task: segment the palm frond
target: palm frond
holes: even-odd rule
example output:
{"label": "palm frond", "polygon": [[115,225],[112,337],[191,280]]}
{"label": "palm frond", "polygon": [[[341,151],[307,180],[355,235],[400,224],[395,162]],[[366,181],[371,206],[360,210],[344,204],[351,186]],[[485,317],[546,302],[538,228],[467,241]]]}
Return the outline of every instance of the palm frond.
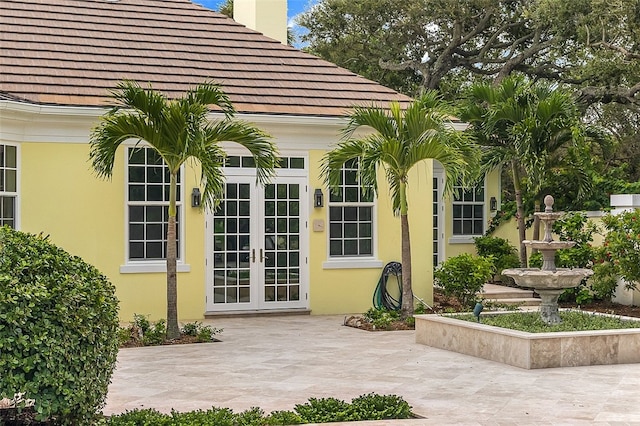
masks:
{"label": "palm frond", "polygon": [[270,136],[256,127],[244,121],[230,120],[226,120],[213,123],[205,127],[203,132],[206,143],[221,142],[234,142],[244,147],[250,152],[254,159],[256,167],[257,181],[261,184],[267,184],[275,174],[275,170],[279,165],[280,159],[277,149],[270,139]]}

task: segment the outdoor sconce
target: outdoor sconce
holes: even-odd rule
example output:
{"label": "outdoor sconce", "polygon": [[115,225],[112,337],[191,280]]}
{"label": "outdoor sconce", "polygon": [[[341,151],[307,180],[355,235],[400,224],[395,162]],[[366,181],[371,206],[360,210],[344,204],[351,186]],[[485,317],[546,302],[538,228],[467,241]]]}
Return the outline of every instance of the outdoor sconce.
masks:
{"label": "outdoor sconce", "polygon": [[496,197],[491,197],[490,200],[490,209],[492,212],[497,210],[497,201]]}
{"label": "outdoor sconce", "polygon": [[314,194],[314,207],[317,208],[323,207],[324,203],[323,202],[323,195],[322,190],[318,188],[319,189],[315,189]]}
{"label": "outdoor sconce", "polygon": [[199,207],[201,204],[201,193],[198,187],[192,189],[191,198],[191,206],[194,207]]}

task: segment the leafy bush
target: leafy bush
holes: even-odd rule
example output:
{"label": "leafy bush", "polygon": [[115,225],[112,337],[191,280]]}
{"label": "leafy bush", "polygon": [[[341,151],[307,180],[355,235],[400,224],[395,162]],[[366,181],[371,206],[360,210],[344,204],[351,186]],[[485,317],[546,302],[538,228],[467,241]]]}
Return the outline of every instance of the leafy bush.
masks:
{"label": "leafy bush", "polygon": [[609,261],[612,262],[615,273],[625,280],[628,288],[636,288],[640,281],[640,210],[634,210],[621,213],[617,215],[607,215],[602,218],[607,231],[604,243],[605,253]]}
{"label": "leafy bush", "polygon": [[463,305],[471,307],[475,302],[476,295],[487,281],[494,273],[492,258],[479,257],[465,253],[448,259],[437,268],[434,273],[434,277],[443,289],[445,295],[456,297]]}
{"label": "leafy bush", "polygon": [[406,419],[411,417],[411,408],[409,404],[400,397],[395,395],[381,395],[370,393],[353,399],[351,403],[351,418],[355,420],[373,420],[396,419]]}
{"label": "leafy bush", "polygon": [[478,256],[487,257],[493,256],[494,262],[494,266],[498,274],[501,274],[502,269],[515,268],[520,266],[519,256],[516,248],[510,244],[508,240],[502,238],[486,236],[474,238],[474,242]]}
{"label": "leafy bush", "polygon": [[170,424],[170,417],[153,409],[134,409],[118,415],[112,416],[108,419],[107,424],[111,426],[161,426]]}
{"label": "leafy bush", "polygon": [[572,212],[564,215],[553,224],[553,232],[558,234],[560,241],[572,241],[576,243],[572,248],[558,250],[556,257],[556,266],[566,268],[585,268],[592,265],[595,255],[595,250],[591,244],[593,241],[593,235],[598,232],[598,228],[593,222],[589,221],[584,213]]}
{"label": "leafy bush", "polygon": [[185,335],[194,336],[198,342],[209,342],[213,340],[215,335],[220,333],[224,330],[215,328],[209,325],[204,325],[200,322],[196,321],[192,323],[187,323],[183,325],[181,332]]}
{"label": "leafy bush", "polygon": [[115,365],[118,348],[118,303],[113,285],[97,269],[49,242],[47,237],[19,232],[6,227],[0,227],[0,397],[13,398],[15,394],[24,392],[26,398],[35,400],[34,410],[38,421],[50,420],[60,424],[88,424],[104,403],[110,378]]}
{"label": "leafy bush", "polygon": [[162,319],[157,321],[144,332],[142,341],[145,346],[158,345],[162,344],[166,339],[166,320]]}
{"label": "leafy bush", "polygon": [[269,416],[265,418],[265,424],[271,426],[277,426],[292,425],[303,424],[303,420],[299,415],[294,412],[290,411],[275,411],[271,412]]}
{"label": "leafy bush", "polygon": [[294,409],[298,413],[305,423],[316,423],[339,422],[350,421],[350,405],[344,401],[331,397],[327,398],[322,398],[318,399],[314,398],[310,398],[308,403],[302,404],[296,404]]}
{"label": "leafy bush", "polygon": [[372,323],[376,329],[388,329],[393,322],[401,320],[400,312],[392,310],[388,310],[383,308],[371,308],[363,314],[365,321]]}

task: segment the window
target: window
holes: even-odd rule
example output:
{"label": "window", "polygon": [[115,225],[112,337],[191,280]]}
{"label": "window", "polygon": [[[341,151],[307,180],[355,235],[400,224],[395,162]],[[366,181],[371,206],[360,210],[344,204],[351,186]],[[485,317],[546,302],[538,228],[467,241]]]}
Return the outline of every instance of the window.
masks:
{"label": "window", "polygon": [[329,209],[329,257],[356,257],[373,256],[373,193],[363,194],[357,176],[358,170],[357,161],[346,163],[342,171],[340,191],[330,192]]}
{"label": "window", "polygon": [[[128,172],[127,177],[128,187],[127,196],[128,228],[128,259],[133,261],[142,260],[157,260],[166,259],[170,174],[162,159],[156,151],[150,148],[128,147]],[[181,257],[180,248],[180,230],[179,223],[182,211],[180,175],[178,173],[177,208],[176,227],[178,259]]]}
{"label": "window", "polygon": [[[255,159],[251,156],[228,156],[225,163],[224,167],[231,168],[255,168]],[[305,168],[305,158],[301,157],[281,157],[279,167],[281,169],[299,169],[301,170]]]}
{"label": "window", "polygon": [[0,145],[0,226],[5,225],[14,228],[16,227],[17,182],[17,147],[12,145]]}
{"label": "window", "polygon": [[484,232],[484,183],[481,183],[473,188],[465,189],[458,185],[454,186],[455,193],[453,204],[453,235],[482,235]]}

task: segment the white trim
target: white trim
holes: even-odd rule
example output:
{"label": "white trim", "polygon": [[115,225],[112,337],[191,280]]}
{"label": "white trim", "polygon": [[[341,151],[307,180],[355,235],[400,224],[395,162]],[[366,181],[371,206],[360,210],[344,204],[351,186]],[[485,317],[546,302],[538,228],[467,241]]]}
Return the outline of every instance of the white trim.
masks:
{"label": "white trim", "polygon": [[[437,188],[435,190],[437,192],[438,200],[432,200],[432,206],[436,204],[437,211],[432,213],[432,215],[437,217],[438,224],[437,229],[438,233],[436,242],[438,249],[438,260],[440,264],[446,259],[445,236],[446,229],[445,218],[445,203],[443,195],[444,191],[445,174],[441,164],[437,160],[433,160],[433,177],[437,182]],[[436,229],[436,227],[432,224],[432,229]],[[434,263],[434,267],[439,266]],[[432,187],[432,194],[434,191]]]}
{"label": "white trim", "polygon": [[[132,261],[120,266],[119,272],[122,274],[137,273],[166,273],[166,261],[157,261]],[[177,272],[191,272],[191,266],[178,261],[177,266]]]}
{"label": "white trim", "polygon": [[380,268],[384,266],[384,263],[380,260],[373,258],[361,259],[355,258],[342,258],[344,259],[332,258],[322,263],[322,269],[357,269],[376,268]]}
{"label": "white trim", "polygon": [[474,238],[482,236],[480,235],[475,235],[471,236],[465,235],[460,235],[458,236],[453,236],[448,239],[448,243],[451,244],[473,244],[475,243]]}
{"label": "white trim", "polygon": [[605,216],[607,213],[603,211],[585,211],[584,214],[585,214],[587,218],[597,218]]}
{"label": "white trim", "polygon": [[[128,149],[137,145],[140,147],[150,148],[146,142],[135,143],[133,139],[122,144],[124,148],[124,227],[124,263],[120,268],[120,273],[157,272],[166,272],[166,261],[161,259],[143,260],[131,260],[129,257],[129,198]],[[181,219],[178,223],[180,236],[179,243],[178,272],[190,272],[190,266],[183,263],[186,258],[186,245],[185,241],[186,237],[185,233],[186,227],[186,206],[190,201],[185,199],[185,181],[184,164],[180,169],[180,200],[175,207],[179,210],[179,216]],[[149,271],[144,265],[149,264]]]}
{"label": "white trim", "polygon": [[[487,226],[487,221],[490,216],[489,204],[487,200],[488,191],[487,186],[487,175],[485,174],[482,185],[483,185],[483,202],[470,202],[460,201],[456,202],[455,197],[452,197],[451,202],[452,215],[451,216],[452,221],[451,224],[451,236],[449,239],[449,244],[463,244],[474,243],[473,238],[482,236],[486,230]],[[463,206],[466,205],[471,205],[473,206],[478,205],[482,203],[483,210],[482,227],[482,234],[454,234],[454,228],[453,224],[456,219],[453,211],[454,205],[458,204]]]}
{"label": "white trim", "polygon": [[[250,288],[250,302],[244,303],[214,303],[213,273],[215,268],[214,248],[214,214],[210,209],[206,213],[205,217],[206,227],[205,245],[206,267],[205,278],[206,310],[211,311],[234,311],[252,309],[265,311],[286,308],[295,309],[299,308],[308,309],[309,303],[309,265],[307,260],[309,255],[309,230],[305,224],[308,220],[308,213],[309,198],[307,169],[291,169],[298,172],[297,176],[284,176],[280,173],[288,169],[278,169],[277,174],[270,183],[275,185],[280,184],[295,184],[300,186],[299,217],[299,278],[299,300],[295,301],[280,302],[274,301],[268,302],[264,301],[265,284],[264,279],[267,267],[265,262],[255,260],[248,263],[251,277]],[[250,245],[257,258],[263,250],[266,256],[264,221],[264,189],[253,184],[255,180],[255,168],[244,168],[240,167],[226,169],[238,172],[230,175],[226,183],[239,184],[250,184],[251,217],[260,220],[251,219]],[[287,152],[281,155],[288,157],[291,153]],[[305,154],[305,167],[309,160]],[[277,269],[277,266],[270,266],[269,269]],[[291,156],[302,157],[302,155],[292,155]]]}
{"label": "white trim", "polygon": [[[14,198],[13,225],[13,229],[20,230],[20,215],[21,193],[20,189],[21,183],[21,145],[14,142],[5,142],[0,139],[0,145],[7,146],[11,146],[16,148],[16,187],[15,191],[0,191],[3,196]],[[4,169],[7,168],[5,163]]]}
{"label": "white trim", "polygon": [[[372,201],[366,201],[348,202],[344,201],[336,202],[331,202],[331,198],[330,189],[325,187],[326,199],[326,208],[325,214],[327,226],[326,239],[326,260],[323,264],[323,268],[329,269],[349,268],[353,266],[331,266],[336,262],[340,265],[360,264],[363,259],[372,259],[377,262],[378,248],[378,210],[377,195],[372,192]],[[343,208],[343,214],[345,207],[371,207],[371,254],[359,255],[331,255],[331,222],[330,213],[331,207],[339,207]],[[346,196],[344,182],[344,176],[342,185],[343,199]],[[344,242],[344,235],[339,239]],[[344,173],[344,164],[341,172]],[[358,221],[357,224],[362,223]]]}

